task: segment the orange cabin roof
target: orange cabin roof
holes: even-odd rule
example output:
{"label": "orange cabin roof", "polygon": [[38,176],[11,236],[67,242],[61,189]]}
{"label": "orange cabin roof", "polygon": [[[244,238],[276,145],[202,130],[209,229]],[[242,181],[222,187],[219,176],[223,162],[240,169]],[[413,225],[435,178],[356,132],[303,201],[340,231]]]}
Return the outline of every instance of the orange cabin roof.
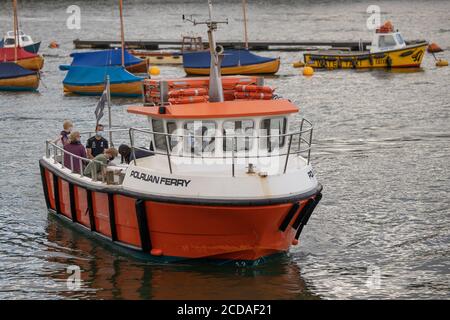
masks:
{"label": "orange cabin roof", "polygon": [[287,100],[283,99],[277,100],[239,100],[211,103],[213,102],[172,105],[166,106],[166,114],[158,114],[159,106],[149,106],[129,107],[127,111],[130,113],[149,116],[155,118],[182,119],[208,119],[225,118],[248,117],[260,116],[279,115],[294,113],[298,112],[299,108]]}

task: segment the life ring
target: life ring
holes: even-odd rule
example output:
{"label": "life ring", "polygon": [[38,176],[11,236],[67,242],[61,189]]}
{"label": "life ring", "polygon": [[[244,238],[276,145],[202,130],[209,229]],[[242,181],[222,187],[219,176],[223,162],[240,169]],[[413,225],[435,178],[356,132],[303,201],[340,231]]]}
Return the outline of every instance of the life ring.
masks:
{"label": "life ring", "polygon": [[239,92],[256,92],[272,94],[274,90],[271,87],[267,86],[248,85],[237,85],[235,89]]}

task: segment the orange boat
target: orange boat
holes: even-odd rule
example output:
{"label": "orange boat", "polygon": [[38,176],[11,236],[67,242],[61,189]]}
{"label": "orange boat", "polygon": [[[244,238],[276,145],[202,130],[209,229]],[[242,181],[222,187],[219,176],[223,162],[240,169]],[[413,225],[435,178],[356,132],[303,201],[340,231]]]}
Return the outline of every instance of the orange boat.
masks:
{"label": "orange boat", "polygon": [[[46,154],[40,161],[43,188],[48,210],[89,233],[150,260],[177,262],[199,260],[252,264],[256,264],[271,256],[287,251],[291,245],[296,245],[303,229],[321,198],[322,186],[318,183],[310,162],[313,127],[307,119],[297,120],[299,109],[288,100],[277,98],[260,77],[220,77],[217,51],[213,51],[210,77],[160,80],[148,79],[144,81],[144,105],[129,107],[127,112],[145,117],[148,128],[128,128],[124,131],[112,131],[112,135],[124,133],[132,154],[124,155],[125,163],[111,161],[107,166],[72,154],[51,142],[46,142]],[[90,162],[87,172],[72,170],[75,162],[80,167]],[[256,94],[242,97],[242,92],[264,93],[264,98]],[[212,33],[211,47],[215,49]]]}

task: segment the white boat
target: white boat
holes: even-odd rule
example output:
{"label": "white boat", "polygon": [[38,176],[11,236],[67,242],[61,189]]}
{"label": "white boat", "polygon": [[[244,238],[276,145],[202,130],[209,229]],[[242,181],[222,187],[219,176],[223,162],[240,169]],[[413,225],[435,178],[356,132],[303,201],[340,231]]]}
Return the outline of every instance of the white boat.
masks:
{"label": "white boat", "polygon": [[[19,30],[18,35],[18,46],[23,48],[27,51],[33,53],[38,53],[40,46],[41,42],[34,42],[32,38],[21,30]],[[17,44],[15,40],[14,31],[8,31],[5,36],[0,42],[0,47],[9,48],[17,46]]]}

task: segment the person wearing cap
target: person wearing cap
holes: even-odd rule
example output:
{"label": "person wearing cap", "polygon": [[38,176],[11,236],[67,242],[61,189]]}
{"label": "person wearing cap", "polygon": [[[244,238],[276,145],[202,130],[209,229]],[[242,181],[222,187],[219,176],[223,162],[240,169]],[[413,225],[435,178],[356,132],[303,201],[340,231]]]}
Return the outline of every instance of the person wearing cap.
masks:
{"label": "person wearing cap", "polygon": [[96,132],[95,136],[92,137],[87,140],[86,147],[87,155],[89,159],[92,159],[99,155],[104,153],[104,150],[109,148],[109,144],[107,140],[103,137],[103,132],[104,128],[102,124],[98,124],[96,127]]}

